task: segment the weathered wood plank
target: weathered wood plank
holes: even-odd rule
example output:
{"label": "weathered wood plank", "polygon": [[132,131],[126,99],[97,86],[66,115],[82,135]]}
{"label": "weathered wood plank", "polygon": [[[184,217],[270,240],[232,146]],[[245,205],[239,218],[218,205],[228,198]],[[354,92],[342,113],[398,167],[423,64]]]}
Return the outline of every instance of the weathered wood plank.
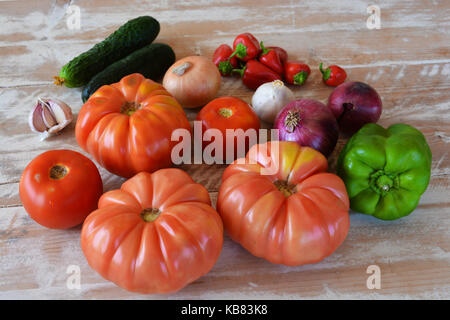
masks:
{"label": "weathered wood plank", "polygon": [[[161,21],[161,32],[158,40],[172,45],[178,57],[194,54],[210,55],[217,45],[224,42],[231,43],[235,35],[245,30],[252,32],[267,44],[283,45],[293,57],[305,60],[317,66],[320,60],[344,65],[365,64],[402,64],[409,61],[416,63],[450,63],[446,27],[450,7],[446,1],[436,1],[431,8],[427,1],[415,2],[414,6],[407,3],[387,3],[381,6],[383,27],[379,30],[367,30],[366,25],[366,2],[345,1],[337,5],[332,1],[325,1],[313,6],[308,4],[289,1],[263,1],[255,8],[253,1],[215,1],[208,5],[171,1],[170,5],[164,1],[149,2],[131,1],[125,13],[123,7],[105,2],[73,2],[81,7],[81,29],[70,31],[66,25],[66,1],[60,1],[54,6],[47,1],[42,1],[39,9],[31,10],[26,6],[0,4],[5,7],[2,18],[7,26],[0,34],[0,72],[6,76],[0,86],[49,83],[62,65],[78,54],[88,49],[111,33],[126,21],[145,12],[153,15]],[[427,45],[418,45],[423,39],[423,34],[427,34]],[[10,68],[11,64],[17,65],[17,68]],[[211,31],[205,35],[205,29]],[[332,54],[337,50],[340,54]]]}
{"label": "weathered wood plank", "polygon": [[[349,297],[368,298],[389,297],[443,298],[449,294],[448,280],[450,276],[449,263],[449,212],[440,208],[419,208],[409,218],[391,222],[383,222],[368,216],[352,213],[350,233],[344,243],[334,254],[318,264],[298,267],[288,267],[272,264],[251,255],[226,236],[221,256],[211,272],[179,292],[171,295],[155,295],[139,297],[156,299],[175,298],[224,298],[249,296],[260,298],[336,298]],[[0,279],[0,298],[44,298],[62,294],[68,298],[104,298],[137,297],[104,280],[88,266],[79,246],[79,227],[63,231],[46,229],[31,221],[22,208],[3,208],[0,223],[0,255],[9,259],[2,259],[2,273],[9,275]],[[379,265],[382,271],[382,290],[376,293],[366,288],[366,268],[373,263]],[[69,265],[79,265],[81,272],[81,290],[69,290],[66,286],[67,277],[66,270]],[[424,217],[428,223],[423,223]]]}

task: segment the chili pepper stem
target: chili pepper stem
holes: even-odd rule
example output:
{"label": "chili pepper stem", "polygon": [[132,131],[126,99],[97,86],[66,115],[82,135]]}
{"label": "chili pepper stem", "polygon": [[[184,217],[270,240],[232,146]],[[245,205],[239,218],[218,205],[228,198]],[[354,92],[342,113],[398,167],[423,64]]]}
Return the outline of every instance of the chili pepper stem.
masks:
{"label": "chili pepper stem", "polygon": [[268,53],[271,49],[264,48],[266,47],[263,45],[263,41],[261,41],[260,43],[261,51],[262,49],[261,55],[264,55]]}
{"label": "chili pepper stem", "polygon": [[241,69],[234,69],[233,68],[232,73],[234,72],[239,73],[242,78],[244,75],[245,70],[247,67],[245,66]]}
{"label": "chili pepper stem", "polygon": [[235,56],[236,54],[238,58],[242,59],[246,57],[247,55],[247,47],[241,43],[238,43],[236,46],[235,51],[230,55],[229,59],[230,59]]}
{"label": "chili pepper stem", "polygon": [[327,81],[330,77],[331,73],[331,69],[329,68],[328,68],[325,70],[323,70],[323,63],[321,62],[319,66],[319,69],[323,76],[324,81]]}
{"label": "chili pepper stem", "polygon": [[319,69],[322,74],[324,73],[323,67],[323,63],[321,62],[319,66]]}
{"label": "chili pepper stem", "polygon": [[225,75],[228,75],[232,73],[233,69],[233,67],[229,59],[228,60],[219,62],[219,64],[218,68],[221,73]]}
{"label": "chili pepper stem", "polygon": [[294,84],[301,85],[305,82],[308,76],[307,72],[303,71],[302,71],[298,73],[293,77],[294,81]]}

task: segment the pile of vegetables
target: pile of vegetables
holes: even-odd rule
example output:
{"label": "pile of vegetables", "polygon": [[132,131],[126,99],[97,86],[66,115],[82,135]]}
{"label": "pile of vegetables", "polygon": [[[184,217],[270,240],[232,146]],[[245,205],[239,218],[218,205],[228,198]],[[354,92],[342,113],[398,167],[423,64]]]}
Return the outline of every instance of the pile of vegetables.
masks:
{"label": "pile of vegetables", "polygon": [[[212,60],[223,76],[229,76],[234,73],[238,73],[241,77],[243,84],[250,89],[255,90],[264,83],[278,80],[282,80],[285,76],[294,82],[293,77],[296,76],[297,81],[300,77],[293,74],[292,68],[285,68],[288,56],[286,51],[279,47],[264,47],[263,41],[261,43],[250,33],[244,33],[239,35],[234,39],[233,48],[226,44],[220,45],[215,51]],[[309,74],[299,70],[298,74],[301,72],[302,81],[295,84],[303,84]],[[310,69],[307,65],[303,64],[305,69]]]}
{"label": "pile of vegetables", "polygon": [[[220,72],[221,76],[229,76],[235,73],[239,74],[244,85],[250,89],[255,90],[264,83],[271,82],[277,80],[283,80],[292,85],[303,85],[312,71],[306,63],[292,60],[288,60],[288,53],[282,47],[265,47],[262,40],[260,43],[253,34],[247,32],[239,35],[234,39],[233,48],[226,44],[221,44],[215,51],[213,55],[212,60]],[[330,86],[337,86],[343,83],[347,76],[345,70],[336,65],[332,65],[324,70],[321,62],[319,69],[323,76],[323,82]]]}
{"label": "pile of vegetables", "polygon": [[[376,90],[363,82],[344,82],[347,77],[346,71],[335,65],[320,69],[325,84],[336,87],[329,97],[327,105],[312,99],[295,99],[294,94],[285,84],[303,85],[311,72],[306,64],[289,60],[286,51],[279,47],[266,47],[250,33],[241,34],[234,40],[233,48],[225,44],[218,47],[211,60],[201,56],[191,56],[175,61],[175,55],[169,45],[152,43],[159,33],[159,23],[152,17],[144,16],[129,21],[106,39],[64,66],[56,80],[68,87],[85,86],[82,95],[84,103],[78,115],[75,130],[76,141],[99,164],[114,174],[127,178],[120,188],[103,193],[102,179],[94,162],[77,152],[66,150],[49,150],[31,161],[22,174],[19,186],[22,203],[32,219],[47,228],[66,229],[82,223],[81,248],[90,266],[105,278],[128,290],[143,293],[167,293],[179,290],[211,270],[220,255],[223,243],[223,229],[252,254],[274,263],[292,266],[318,262],[333,253],[344,242],[349,230],[349,208],[385,220],[397,219],[412,213],[429,183],[431,166],[431,151],[422,133],[407,124],[395,124],[386,129],[376,124],[382,113],[382,101]],[[196,118],[204,130],[212,129],[224,139],[230,129],[240,130],[234,137],[233,161],[224,171],[218,195],[217,210],[212,207],[208,191],[182,170],[172,168],[171,152],[176,143],[170,138],[175,129],[192,130],[183,108],[202,107]],[[68,125],[73,118],[70,107],[56,99],[39,99],[29,118],[30,127],[45,137],[52,135]],[[255,90],[251,106],[237,97],[216,97],[222,77],[239,72],[246,87]],[[260,118],[278,128],[280,140],[251,146],[244,131],[260,129]],[[339,134],[352,135],[339,156],[336,174],[327,172],[327,158],[334,150]],[[209,141],[202,141],[204,150],[216,144],[216,152],[228,155],[227,145],[211,136]],[[245,141],[239,159],[237,140]],[[163,85],[152,80],[163,76]]]}

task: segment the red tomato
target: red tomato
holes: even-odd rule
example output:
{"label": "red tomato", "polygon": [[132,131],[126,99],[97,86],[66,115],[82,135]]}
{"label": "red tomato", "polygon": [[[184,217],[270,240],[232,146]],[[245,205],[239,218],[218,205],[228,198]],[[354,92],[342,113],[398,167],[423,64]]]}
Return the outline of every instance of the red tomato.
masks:
{"label": "red tomato", "polygon": [[172,131],[179,128],[190,130],[190,126],[186,116],[181,106],[161,85],[138,74],[133,74],[125,77],[118,83],[103,86],[95,92],[83,106],[79,113],[76,125],[76,138],[80,146],[92,155],[97,162],[111,172],[124,177],[129,177],[140,171],[152,171],[172,165],[171,156],[171,149],[179,142],[171,140]]}
{"label": "red tomato", "polygon": [[[294,142],[282,141],[253,146],[248,153],[244,164],[232,163],[224,172],[217,202],[217,209],[222,217],[225,228],[231,237],[254,255],[264,258],[273,263],[289,265],[298,265],[317,262],[333,253],[346,237],[349,229],[349,201],[344,182],[336,175],[327,172],[327,160],[320,152],[308,147],[302,147]],[[271,167],[276,168],[271,172],[263,172]]]}
{"label": "red tomato", "polygon": [[[197,116],[197,121],[202,121],[202,130],[204,135],[207,129],[217,129],[221,134],[223,143],[221,151],[223,156],[223,159],[226,160],[226,133],[227,129],[231,129],[236,130],[233,140],[234,149],[229,146],[229,153],[234,150],[234,155],[233,159],[235,159],[240,148],[243,148],[244,155],[247,150],[248,150],[250,142],[249,138],[245,136],[245,131],[249,129],[255,129],[256,139],[260,128],[260,123],[256,114],[250,106],[244,101],[235,97],[221,97],[213,100],[200,110]],[[212,142],[208,141],[203,141],[203,146],[204,148],[215,141],[213,137]],[[213,151],[212,153],[213,157],[215,154]]]}
{"label": "red tomato", "polygon": [[65,229],[81,224],[89,213],[96,209],[98,200],[102,193],[103,187],[101,178],[97,168],[93,162],[78,152],[67,150],[51,150],[43,153],[32,160],[22,174],[19,186],[20,197],[23,205],[30,217],[40,224],[48,228]]}
{"label": "red tomato", "polygon": [[143,172],[124,182],[120,189],[107,192],[100,198],[97,210],[90,214],[84,222],[81,234],[81,246],[89,265],[105,278],[130,291],[145,293],[166,293],[178,290],[205,274],[213,267],[221,252],[223,241],[223,226],[219,215],[211,206],[209,194],[203,186],[194,182],[187,173],[179,169],[172,168],[158,170],[152,174]]}

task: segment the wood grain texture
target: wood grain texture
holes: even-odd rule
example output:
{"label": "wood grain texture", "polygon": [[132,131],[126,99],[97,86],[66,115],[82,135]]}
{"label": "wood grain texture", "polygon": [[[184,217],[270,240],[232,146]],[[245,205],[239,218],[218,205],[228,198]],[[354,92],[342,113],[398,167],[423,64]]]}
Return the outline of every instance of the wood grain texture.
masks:
{"label": "wood grain texture", "polygon": [[[0,299],[48,298],[101,299],[105,298],[154,299],[220,298],[317,299],[392,299],[450,298],[450,52],[450,3],[446,0],[424,1],[385,1],[381,2],[381,30],[366,29],[367,1],[238,1],[234,0],[192,1],[143,1],[133,0],[69,1],[81,7],[81,30],[69,30],[66,25],[68,1],[37,0],[33,1],[0,1],[0,174]],[[399,122],[411,124],[423,132],[433,152],[432,173],[430,184],[417,209],[408,217],[392,222],[385,222],[360,214],[350,212],[350,232],[344,243],[334,254],[318,264],[293,267],[275,265],[252,256],[226,236],[221,256],[211,272],[175,294],[169,295],[140,295],[127,292],[104,280],[88,266],[79,246],[80,227],[64,231],[48,230],[31,221],[21,205],[18,190],[20,175],[32,158],[49,149],[72,149],[87,155],[76,143],[73,123],[59,135],[43,142],[28,129],[27,115],[38,97],[57,97],[69,104],[77,115],[81,107],[81,90],[52,86],[52,78],[66,62],[104,38],[126,21],[142,14],[152,15],[161,22],[161,32],[156,41],[169,43],[174,49],[178,58],[194,54],[209,56],[220,43],[232,43],[235,35],[248,30],[267,44],[285,47],[292,59],[304,60],[314,69],[305,86],[293,89],[296,98],[310,98],[326,102],[332,89],[323,85],[317,67],[320,62],[340,64],[348,71],[349,79],[367,82],[376,89],[382,97],[384,109],[379,123],[384,126]],[[181,165],[183,169],[209,190],[214,205],[225,165]],[[250,102],[252,94],[238,79],[223,79],[219,95],[233,95]],[[81,269],[81,290],[69,290],[66,285],[68,265],[79,265]],[[381,267],[381,290],[368,290],[366,268],[373,264]],[[124,180],[99,167],[105,191],[118,188]],[[329,159],[330,171],[334,172],[337,156],[347,140],[340,137],[337,147]],[[188,119],[194,120],[198,110],[187,110]]]}

